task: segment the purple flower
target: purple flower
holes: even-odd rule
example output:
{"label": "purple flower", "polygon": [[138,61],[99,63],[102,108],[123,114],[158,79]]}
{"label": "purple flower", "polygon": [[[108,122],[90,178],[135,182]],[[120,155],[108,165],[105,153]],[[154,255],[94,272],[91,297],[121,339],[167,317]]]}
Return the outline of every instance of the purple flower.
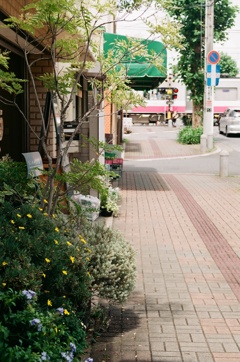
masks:
{"label": "purple flower", "polygon": [[46,352],[42,352],[41,356],[41,360],[49,360],[49,357]]}
{"label": "purple flower", "polygon": [[89,357],[90,358],[86,358],[88,359],[84,361],[86,362],[93,362],[93,359]]}
{"label": "purple flower", "polygon": [[55,309],[60,313],[58,314],[62,315],[64,314],[64,308],[59,307],[60,308]]}
{"label": "purple flower", "polygon": [[31,326],[38,325],[40,322],[40,320],[36,318],[30,321]]}
{"label": "purple flower", "polygon": [[30,321],[30,325],[33,326],[37,325],[37,329],[39,333],[42,329],[42,324],[41,324],[39,319],[36,318]]}
{"label": "purple flower", "polygon": [[31,300],[36,294],[34,291],[30,290],[24,290],[23,289],[22,294],[25,295],[28,300]]}
{"label": "purple flower", "polygon": [[73,353],[77,352],[76,351],[76,345],[75,344],[71,342],[70,345],[72,354]]}
{"label": "purple flower", "polygon": [[71,352],[62,352],[61,355],[67,362],[72,362],[74,357],[73,353]]}

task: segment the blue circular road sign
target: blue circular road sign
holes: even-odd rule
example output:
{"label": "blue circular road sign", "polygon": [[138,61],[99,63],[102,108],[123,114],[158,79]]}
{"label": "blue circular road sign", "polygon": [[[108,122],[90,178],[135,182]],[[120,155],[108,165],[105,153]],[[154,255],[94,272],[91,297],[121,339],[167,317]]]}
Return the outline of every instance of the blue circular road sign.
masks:
{"label": "blue circular road sign", "polygon": [[220,60],[220,55],[217,51],[213,50],[209,52],[207,58],[207,60],[209,64],[217,64]]}

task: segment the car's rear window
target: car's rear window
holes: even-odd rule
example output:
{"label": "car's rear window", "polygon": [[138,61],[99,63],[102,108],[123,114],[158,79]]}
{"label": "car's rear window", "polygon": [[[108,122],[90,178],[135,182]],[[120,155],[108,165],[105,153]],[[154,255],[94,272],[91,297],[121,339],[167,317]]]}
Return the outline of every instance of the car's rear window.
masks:
{"label": "car's rear window", "polygon": [[234,110],[233,115],[235,117],[240,117],[240,110]]}

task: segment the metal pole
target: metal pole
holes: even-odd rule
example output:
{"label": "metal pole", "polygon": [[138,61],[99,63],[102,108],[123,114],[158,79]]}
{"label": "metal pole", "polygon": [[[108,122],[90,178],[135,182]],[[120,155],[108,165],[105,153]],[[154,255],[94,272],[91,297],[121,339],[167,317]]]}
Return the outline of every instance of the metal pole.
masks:
{"label": "metal pole", "polygon": [[203,133],[207,138],[207,148],[212,150],[213,146],[213,101],[214,97],[213,92],[213,86],[207,86],[207,58],[208,54],[213,48],[213,44],[214,22],[214,0],[206,0],[205,15],[205,63],[204,86],[204,104],[203,127]]}

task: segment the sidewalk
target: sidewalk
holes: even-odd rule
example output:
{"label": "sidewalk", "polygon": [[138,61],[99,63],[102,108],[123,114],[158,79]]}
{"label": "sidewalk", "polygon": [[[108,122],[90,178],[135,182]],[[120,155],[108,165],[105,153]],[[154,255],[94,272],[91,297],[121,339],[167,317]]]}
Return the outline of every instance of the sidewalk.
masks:
{"label": "sidewalk", "polygon": [[[199,144],[188,145],[184,145],[177,142],[176,141],[177,134],[181,128],[176,128],[165,126],[155,126],[138,126],[132,127],[133,133],[125,136],[126,140],[127,140],[126,147],[125,159],[133,160],[136,159],[148,159],[180,157],[186,157],[198,155],[202,154],[201,148]],[[167,134],[168,135],[173,135],[170,137],[163,137]],[[149,136],[147,140],[145,139],[147,134]],[[212,153],[215,149],[211,151]]]}
{"label": "sidewalk", "polygon": [[[153,172],[123,172],[120,184],[122,195],[121,215],[113,220],[113,227],[120,230],[135,248],[138,274],[136,288],[124,306],[113,306],[108,309],[112,319],[109,329],[93,347],[92,356],[95,362],[210,362],[240,362],[240,225],[239,221],[240,209],[240,181],[238,177],[221,178],[213,175],[180,174],[176,175]],[[139,142],[142,150],[146,148],[143,140]],[[171,152],[179,152],[175,149],[171,141]],[[125,157],[130,157],[127,150]],[[195,152],[192,146],[191,152]]]}

